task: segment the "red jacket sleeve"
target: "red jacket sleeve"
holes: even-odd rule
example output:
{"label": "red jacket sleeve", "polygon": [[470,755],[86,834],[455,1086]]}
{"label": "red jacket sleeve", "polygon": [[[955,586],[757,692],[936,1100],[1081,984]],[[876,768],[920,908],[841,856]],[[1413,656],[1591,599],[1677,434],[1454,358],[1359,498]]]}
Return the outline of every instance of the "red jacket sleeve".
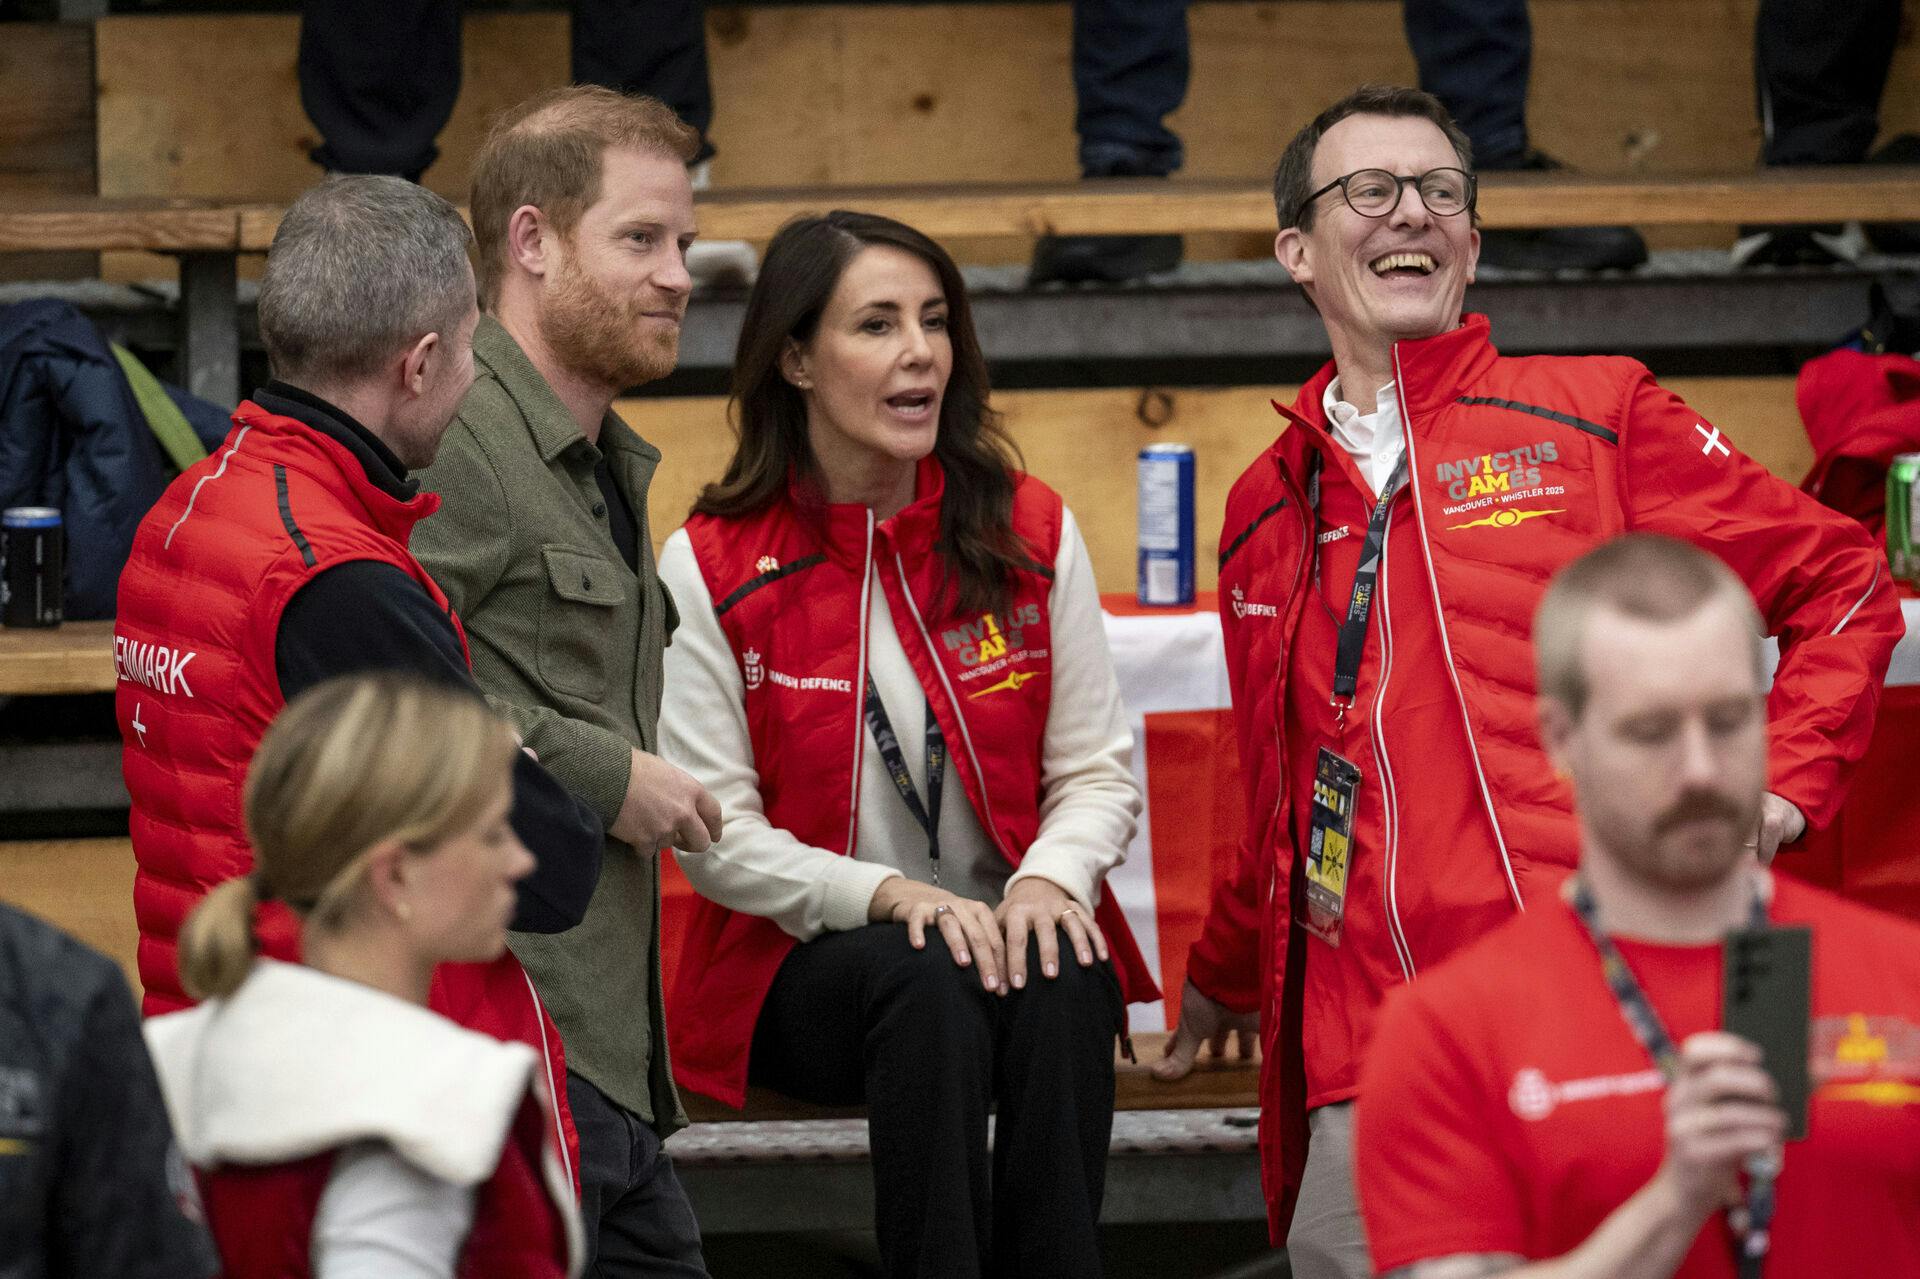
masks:
{"label": "red jacket sleeve", "polygon": [[1867,749],[1890,657],[1905,628],[1884,553],[1859,524],[1818,504],[1746,456],[1717,428],[1644,373],[1630,388],[1621,421],[1622,495],[1629,527],[1677,536],[1718,555],[1746,582],[1771,633],[1780,639],[1781,658],[1770,697],[1770,789],[1796,805],[1814,828],[1826,827],[1840,807],[1851,770]]}
{"label": "red jacket sleeve", "polygon": [[1202,993],[1238,1013],[1261,1011],[1262,975],[1260,970],[1261,940],[1274,864],[1261,842],[1265,814],[1255,811],[1262,801],[1258,775],[1264,756],[1251,737],[1252,693],[1247,682],[1245,647],[1240,635],[1244,626],[1224,607],[1221,616],[1246,807],[1237,855],[1226,876],[1217,881],[1201,935],[1189,951],[1187,976]]}

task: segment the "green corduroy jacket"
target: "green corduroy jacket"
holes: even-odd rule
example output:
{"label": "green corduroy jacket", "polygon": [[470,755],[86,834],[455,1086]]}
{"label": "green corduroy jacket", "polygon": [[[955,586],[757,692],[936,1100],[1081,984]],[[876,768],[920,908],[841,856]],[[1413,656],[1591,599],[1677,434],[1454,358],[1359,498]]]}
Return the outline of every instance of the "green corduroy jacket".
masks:
{"label": "green corduroy jacket", "polygon": [[[647,491],[661,454],[609,411],[593,444],[505,328],[484,316],[473,338],[477,377],[422,484],[443,497],[442,509],[415,528],[411,548],[444,589],[467,629],[476,680],[545,766],[611,824],[620,810],[630,776],[632,748],[655,751],[664,648],[677,619],[669,593],[657,577],[647,516]],[[562,1032],[570,1068],[664,1135],[686,1124],[672,1081],[666,1041],[659,941],[658,858],[609,837],[601,878],[583,923],[560,935],[513,934],[510,941]],[[617,549],[593,468],[602,455],[635,516],[639,569],[631,572]]]}

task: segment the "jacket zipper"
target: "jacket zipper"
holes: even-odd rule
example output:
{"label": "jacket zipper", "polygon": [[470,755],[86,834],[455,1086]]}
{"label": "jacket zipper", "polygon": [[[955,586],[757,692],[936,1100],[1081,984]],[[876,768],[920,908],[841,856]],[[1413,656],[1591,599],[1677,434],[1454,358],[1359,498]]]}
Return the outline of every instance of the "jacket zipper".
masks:
{"label": "jacket zipper", "polygon": [[1451,649],[1449,631],[1439,595],[1432,552],[1420,495],[1419,470],[1415,448],[1415,433],[1405,394],[1406,379],[1401,365],[1400,348],[1397,342],[1393,348],[1396,396],[1400,407],[1405,445],[1409,464],[1409,483],[1413,488],[1417,530],[1426,566],[1444,658],[1460,714],[1484,807],[1493,833],[1507,885],[1516,908],[1524,912],[1525,905],[1517,886],[1510,855],[1492,800]]}
{"label": "jacket zipper", "polygon": [[[938,655],[938,651],[915,602],[901,558],[896,548],[893,557],[901,591],[924,644],[929,661],[948,697],[953,716],[977,779],[989,837],[1010,865],[1015,864],[1013,854],[1004,842],[992,812],[990,795],[957,694],[947,677]],[[1129,1031],[1127,1010],[1123,1001],[1116,1029],[1123,1054],[1128,1061],[1138,1063]]]}
{"label": "jacket zipper", "polygon": [[1378,602],[1380,606],[1380,626],[1383,644],[1380,673],[1374,693],[1373,720],[1373,754],[1381,776],[1385,841],[1385,862],[1383,880],[1383,901],[1388,929],[1405,981],[1413,981],[1416,969],[1397,906],[1397,872],[1399,821],[1397,797],[1384,730],[1384,707],[1393,664],[1393,645],[1389,598],[1389,547],[1396,502],[1390,504],[1380,551]]}
{"label": "jacket zipper", "polygon": [[959,706],[959,700],[938,658],[938,652],[919,612],[910,588],[899,552],[895,549],[893,556],[902,593],[927,651],[929,660],[945,691],[964,745],[978,781],[990,837],[1010,865],[1016,864],[1013,854],[1003,841],[993,814],[984,776],[972,743],[970,732]]}
{"label": "jacket zipper", "polygon": [[865,717],[858,711],[867,680],[867,649],[871,587],[876,569],[873,563],[873,546],[875,523],[871,508],[866,511],[866,536],[858,626],[856,676],[854,687],[855,707],[854,764],[852,777],[846,855],[851,858],[857,856],[857,827],[866,730]]}
{"label": "jacket zipper", "polygon": [[[1314,552],[1315,517],[1308,509],[1304,496],[1282,472],[1282,481],[1299,511],[1303,530],[1303,539],[1296,566],[1295,578],[1280,619],[1283,628],[1292,616],[1306,578],[1307,565]],[[1275,750],[1275,765],[1284,778],[1285,750],[1281,734],[1285,711],[1285,679],[1276,679],[1274,690],[1272,732]],[[1292,837],[1289,815],[1285,812],[1286,788],[1276,787],[1276,799],[1269,819],[1270,829],[1277,823],[1286,823],[1279,827],[1279,833],[1290,844]],[[1271,918],[1280,876],[1277,872],[1270,876],[1267,912]],[[1284,933],[1278,945],[1285,946]]]}

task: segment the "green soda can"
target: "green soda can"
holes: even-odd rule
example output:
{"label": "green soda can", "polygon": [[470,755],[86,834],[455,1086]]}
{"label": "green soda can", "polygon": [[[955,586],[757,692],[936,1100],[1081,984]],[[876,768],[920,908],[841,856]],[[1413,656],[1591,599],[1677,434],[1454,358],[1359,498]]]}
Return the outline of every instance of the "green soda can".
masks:
{"label": "green soda can", "polygon": [[1905,453],[1893,458],[1888,473],[1886,511],[1887,549],[1894,577],[1920,584],[1920,482],[1920,453]]}

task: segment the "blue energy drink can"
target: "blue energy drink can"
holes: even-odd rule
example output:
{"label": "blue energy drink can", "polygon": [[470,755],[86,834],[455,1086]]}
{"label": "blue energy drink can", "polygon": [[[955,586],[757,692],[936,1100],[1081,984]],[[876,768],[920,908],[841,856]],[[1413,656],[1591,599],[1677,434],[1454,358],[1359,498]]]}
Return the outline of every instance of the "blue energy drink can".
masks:
{"label": "blue energy drink can", "polygon": [[0,513],[0,624],[9,627],[52,627],[60,624],[63,616],[64,568],[64,529],[60,510],[49,507],[12,507]]}
{"label": "blue energy drink can", "polygon": [[1195,598],[1195,457],[1192,447],[1181,444],[1151,444],[1140,450],[1138,462],[1138,601],[1143,605],[1179,606],[1192,604]]}

